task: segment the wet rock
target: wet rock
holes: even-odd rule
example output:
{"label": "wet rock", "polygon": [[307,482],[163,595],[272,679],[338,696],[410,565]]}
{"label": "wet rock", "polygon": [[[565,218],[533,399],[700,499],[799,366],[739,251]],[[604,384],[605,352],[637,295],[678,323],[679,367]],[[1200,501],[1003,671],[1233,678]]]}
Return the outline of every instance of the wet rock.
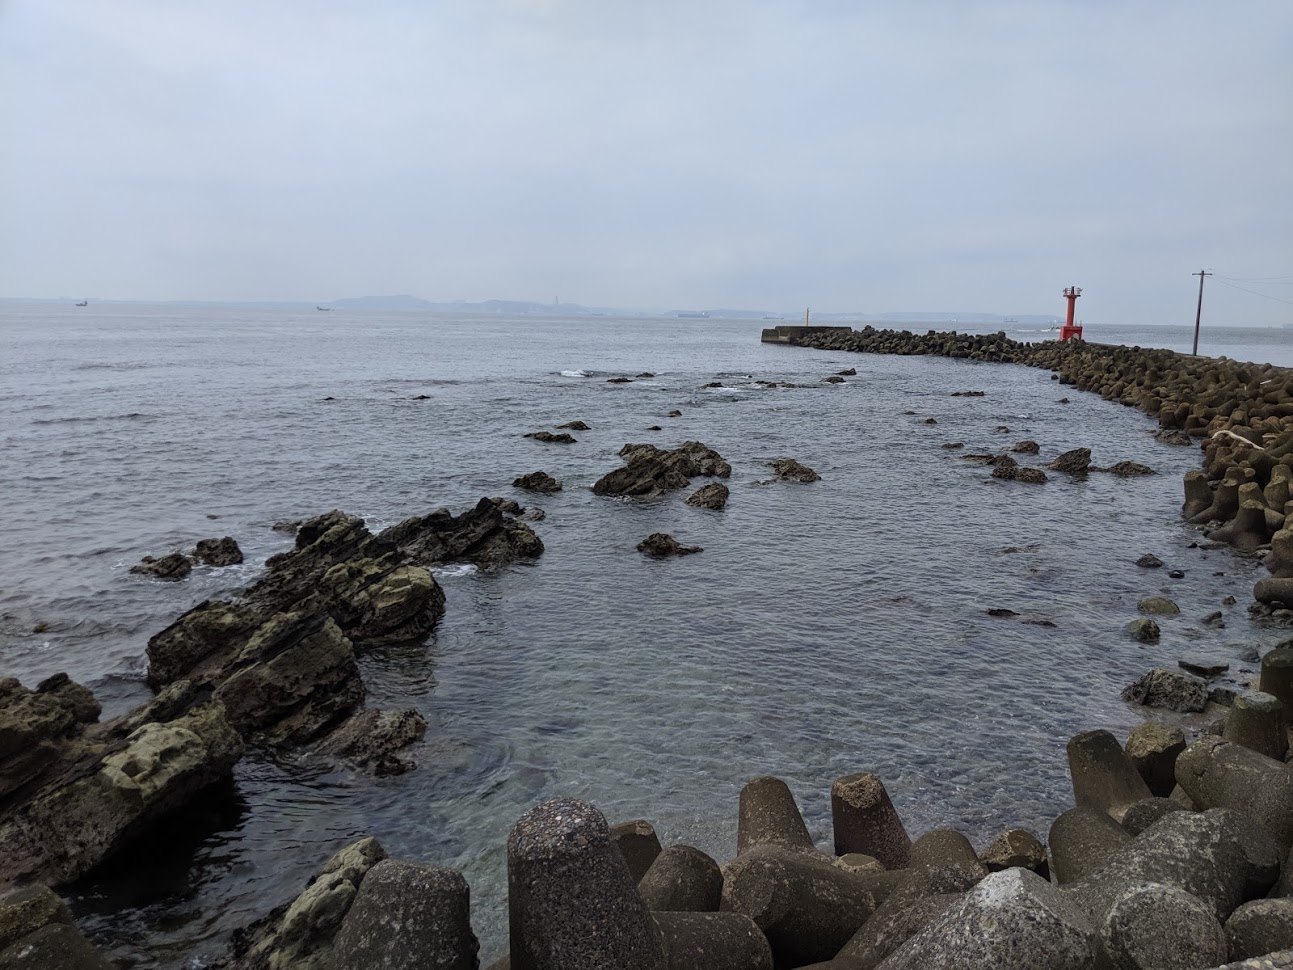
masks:
{"label": "wet rock", "polygon": [[281,520],[275,522],[271,527],[272,531],[293,535],[297,532],[304,520]]}
{"label": "wet rock", "polygon": [[219,539],[207,539],[199,541],[194,552],[194,557],[204,564],[215,567],[220,567],[239,564],[244,561],[243,553],[237,543],[232,537],[227,536]]}
{"label": "wet rock", "polygon": [[661,426],[657,425],[648,426],[646,430],[651,431],[655,431],[657,432],[662,430]]}
{"label": "wet rock", "polygon": [[1040,449],[1039,444],[1035,441],[1026,439],[1018,442],[1011,448],[1012,452],[1024,454],[1038,454]]}
{"label": "wet rock", "polygon": [[985,611],[989,616],[1000,618],[1012,618],[1020,615],[1016,612],[1007,608],[990,608]]}
{"label": "wet rock", "polygon": [[1160,568],[1164,565],[1162,560],[1156,556],[1150,553],[1146,553],[1135,562],[1137,566],[1143,568]]}
{"label": "wet rock", "polygon": [[131,573],[151,576],[162,580],[175,581],[185,579],[192,571],[192,562],[187,556],[177,552],[158,558],[144,556],[140,563],[130,568]]}
{"label": "wet rock", "polygon": [[837,375],[832,375],[822,378],[822,382],[833,384],[840,384],[844,383],[844,379]]}
{"label": "wet rock", "polygon": [[551,494],[562,490],[562,483],[543,471],[537,471],[516,478],[512,483],[514,487],[545,494]]}
{"label": "wet rock", "polygon": [[538,441],[548,443],[571,444],[577,443],[577,439],[568,433],[563,432],[559,434],[544,430],[528,433],[523,436]]}
{"label": "wet rock", "polygon": [[502,512],[508,515],[519,516],[526,510],[515,500],[510,498],[500,497],[491,497],[489,500]]}
{"label": "wet rock", "polygon": [[637,545],[637,550],[647,555],[658,558],[687,555],[702,552],[702,547],[696,546],[683,546],[672,536],[666,533],[653,533]]}
{"label": "wet rock", "polygon": [[469,562],[482,569],[496,568],[520,559],[537,557],[544,552],[543,542],[526,524],[506,518],[489,498],[482,498],[473,509],[456,516],[443,508],[423,516],[412,517],[383,531],[376,537],[378,542],[391,545],[419,567],[449,562]]}
{"label": "wet rock", "polygon": [[582,431],[591,430],[590,426],[583,421],[577,419],[557,426],[557,430],[569,430]]}
{"label": "wet rock", "polygon": [[1167,429],[1161,429],[1153,433],[1153,437],[1158,441],[1165,444],[1176,446],[1192,446],[1194,442],[1189,435],[1177,430]]}
{"label": "wet rock", "polygon": [[1224,615],[1221,611],[1214,611],[1201,618],[1200,623],[1206,626],[1217,628],[1225,628]]}
{"label": "wet rock", "polygon": [[1154,643],[1160,639],[1161,631],[1158,625],[1154,620],[1142,617],[1130,621],[1124,625],[1124,629],[1140,642],[1147,643]]}
{"label": "wet rock", "polygon": [[670,411],[666,416],[671,418],[676,417],[682,417],[682,413],[679,409],[674,409]]}
{"label": "wet rock", "polygon": [[1159,596],[1145,597],[1138,601],[1137,607],[1140,612],[1150,615],[1179,615],[1180,610],[1176,603],[1167,597]]}
{"label": "wet rock", "polygon": [[1077,448],[1063,453],[1045,467],[1077,476],[1085,475],[1090,467],[1091,451],[1087,448]]}
{"label": "wet rock", "polygon": [[1178,570],[1170,570],[1168,573],[1169,578],[1178,579],[1184,578],[1186,574],[1183,570],[1176,569]]}
{"label": "wet rock", "polygon": [[594,484],[592,490],[596,495],[655,497],[670,491],[686,487],[694,476],[708,476],[728,478],[732,468],[719,454],[698,441],[687,441],[677,449],[667,450],[648,444],[626,444],[619,453],[626,463],[625,467],[607,473]]}
{"label": "wet rock", "polygon": [[1156,668],[1122,691],[1122,698],[1129,702],[1181,712],[1197,712],[1205,710],[1208,700],[1208,690],[1205,682],[1201,679],[1185,673],[1163,668]]}
{"label": "wet rock", "polygon": [[950,396],[957,397],[981,397],[985,396],[985,392],[981,390],[969,390],[967,391],[962,391],[952,392]]}
{"label": "wet rock", "polygon": [[965,447],[963,442],[948,442],[941,445],[942,448],[948,450],[953,450]]}
{"label": "wet rock", "polygon": [[606,383],[619,384],[632,383],[634,381],[630,378],[621,376],[622,377],[615,377],[607,379]]}
{"label": "wet rock", "polygon": [[801,483],[811,483],[819,480],[820,476],[816,471],[792,458],[783,458],[769,462],[779,479]]}
{"label": "wet rock", "polygon": [[923,423],[927,425],[937,425],[938,421],[932,417],[924,419]]}
{"label": "wet rock", "polygon": [[1206,679],[1210,679],[1218,676],[1229,670],[1230,666],[1228,662],[1212,658],[1196,655],[1192,655],[1178,659],[1178,666],[1184,671]]}
{"label": "wet rock", "polygon": [[331,967],[332,943],[356,898],[366,875],[388,856],[376,838],[365,837],[342,848],[311,878],[304,891],[290,904],[279,907],[250,926],[233,934],[233,966],[240,970],[323,970]]}
{"label": "wet rock", "polygon": [[381,776],[400,774],[416,767],[416,763],[399,755],[401,751],[424,737],[427,725],[424,717],[414,710],[384,711],[375,709],[362,711],[349,718],[339,727],[327,735],[314,749],[319,753],[338,757]]}
{"label": "wet rock", "polygon": [[[46,727],[47,764],[26,779],[40,782],[11,793],[0,805],[0,843],[7,849],[0,857],[0,887],[31,878],[58,886],[79,878],[147,830],[150,824],[188,803],[197,793],[229,777],[244,748],[220,703],[191,704],[167,722],[138,723],[127,717],[100,726],[75,728],[55,741]],[[12,779],[8,758],[0,753],[0,768]],[[5,711],[11,710],[14,691],[9,690]]]}
{"label": "wet rock", "polygon": [[851,367],[837,372],[838,376],[856,376],[857,373],[856,368]]}
{"label": "wet rock", "polygon": [[725,484],[715,482],[703,486],[687,498],[686,504],[690,506],[705,508],[713,510],[720,510],[724,508],[729,496],[729,489]]}
{"label": "wet rock", "polygon": [[1154,470],[1145,465],[1130,461],[1123,461],[1102,469],[1092,469],[1110,473],[1120,477],[1137,477],[1155,474]]}

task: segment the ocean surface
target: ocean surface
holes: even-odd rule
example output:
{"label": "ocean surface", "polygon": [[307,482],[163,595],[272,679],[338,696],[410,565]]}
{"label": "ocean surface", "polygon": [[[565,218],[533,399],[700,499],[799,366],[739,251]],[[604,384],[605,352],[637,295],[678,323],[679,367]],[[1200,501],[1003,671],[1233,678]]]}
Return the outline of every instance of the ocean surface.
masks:
{"label": "ocean surface", "polygon": [[[558,794],[589,799],[613,822],[648,817],[666,842],[689,842],[724,860],[734,852],[738,789],[750,777],[773,772],[789,782],[819,843],[830,844],[829,785],[839,774],[878,771],[912,834],[950,824],[982,847],[1005,827],[1046,828],[1071,801],[1063,747],[1072,733],[1105,726],[1121,736],[1145,715],[1119,700],[1120,690],[1150,667],[1199,651],[1231,659],[1281,638],[1247,617],[1257,562],[1195,547],[1201,532],[1180,522],[1181,475],[1198,464],[1198,449],[1160,445],[1146,416],[1059,384],[1040,369],[928,358],[851,355],[760,344],[760,321],[469,317],[245,307],[28,305],[0,308],[0,482],[8,532],[0,554],[0,673],[30,685],[59,670],[94,688],[110,717],[144,701],[145,641],[203,598],[234,594],[292,541],[270,525],[340,507],[378,528],[442,506],[461,511],[485,495],[513,496],[548,513],[534,528],[548,549],[540,559],[487,575],[459,565],[439,570],[448,611],[428,643],[378,651],[361,660],[371,706],[417,707],[432,724],[410,774],[380,780],[297,756],[250,752],[233,784],[66,894],[86,930],[117,959],[151,967],[202,967],[225,948],[230,931],[295,896],[331,852],[363,834],[376,835],[392,855],[464,869],[485,964],[506,950],[505,834],[527,807]],[[731,499],[722,513],[686,507],[684,491],[650,502],[595,497],[589,489],[628,441],[672,446],[700,439],[732,462]],[[1143,479],[1053,477],[1044,487],[999,481],[940,445],[962,440],[966,452],[997,452],[1026,437],[1041,443],[1039,462],[1084,445],[1101,465],[1132,458],[1159,471]],[[167,584],[128,573],[134,562],[226,534],[240,542],[248,562]],[[1205,330],[1200,352],[1293,366],[1293,331]],[[1122,629],[1147,594],[1169,594],[1182,606],[1156,646],[1137,644]],[[1087,327],[1089,340],[1190,350],[1190,329]],[[656,530],[705,548],[698,556],[651,562],[633,547]],[[822,474],[813,485],[770,484],[769,460],[793,456]],[[593,426],[569,446],[538,443],[522,435],[578,418]],[[542,468],[566,484],[552,497],[515,492],[509,482]],[[1183,580],[1133,565],[1147,551],[1186,573]],[[820,378],[850,366],[858,375],[832,386]],[[765,390],[757,379],[810,385]],[[1198,622],[1221,608],[1223,630]],[[655,375],[611,385],[609,376]]]}

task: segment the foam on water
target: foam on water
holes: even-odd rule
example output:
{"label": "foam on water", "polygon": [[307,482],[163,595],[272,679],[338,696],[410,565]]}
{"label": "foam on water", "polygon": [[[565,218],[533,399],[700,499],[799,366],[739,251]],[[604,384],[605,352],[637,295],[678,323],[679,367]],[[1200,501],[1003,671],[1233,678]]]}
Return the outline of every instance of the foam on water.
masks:
{"label": "foam on water", "polygon": [[[1243,613],[1260,566],[1224,551],[1191,548],[1199,533],[1178,521],[1182,473],[1198,464],[1198,449],[1160,445],[1146,416],[1052,382],[1045,371],[953,360],[853,355],[759,344],[760,322],[479,318],[162,307],[33,308],[3,310],[7,352],[0,360],[0,472],[8,540],[0,549],[0,672],[31,684],[61,669],[94,687],[110,716],[143,701],[146,640],[204,598],[234,595],[292,541],[269,526],[338,508],[364,516],[373,530],[443,506],[458,512],[493,494],[544,510],[542,558],[495,572],[442,568],[447,613],[426,644],[385,647],[360,658],[370,707],[418,709],[431,725],[410,774],[386,779],[252,750],[237,767],[233,792],[211,797],[119,867],[109,867],[69,893],[79,918],[117,958],[155,967],[213,958],[235,928],[296,895],[331,852],[360,835],[375,834],[393,855],[465,869],[485,965],[505,948],[507,828],[538,800],[568,794],[594,802],[613,820],[650,817],[666,842],[688,842],[724,859],[733,851],[738,790],[748,777],[773,772],[789,782],[819,843],[828,843],[831,779],[864,769],[879,772],[913,835],[940,824],[961,827],[980,847],[1005,827],[1044,828],[1071,801],[1063,744],[1076,732],[1102,726],[1122,734],[1141,717],[1117,693],[1147,669],[1199,649],[1219,653],[1241,671],[1240,648],[1277,640]],[[675,446],[688,439],[706,442],[733,464],[730,501],[722,513],[685,506],[683,492],[652,500],[611,500],[590,493],[626,441]],[[1042,444],[1034,465],[1084,445],[1101,466],[1132,458],[1160,472],[1142,479],[1052,477],[1043,487],[1001,481],[939,445],[963,440],[966,452],[995,452],[1026,436]],[[137,560],[227,534],[238,540],[248,563],[166,584],[128,573]],[[1121,630],[1141,595],[1170,594],[1184,612],[1162,620],[1162,643],[1142,646]],[[635,544],[656,530],[704,547],[703,554],[658,563],[637,554]],[[1231,348],[1290,364],[1293,334],[1227,334]],[[814,485],[770,484],[769,459],[791,455],[823,475]],[[580,418],[593,426],[574,445],[552,446],[520,435]],[[566,484],[553,496],[510,491],[513,478],[541,467]],[[652,382],[569,381],[574,357],[597,361],[597,375],[656,373]],[[1197,624],[1228,592],[1240,599],[1220,631]],[[1132,565],[1146,551],[1187,572],[1179,581]],[[734,375],[807,386],[703,389]],[[843,388],[820,379],[849,366],[859,371]],[[65,420],[139,413],[153,420]],[[986,390],[985,398],[948,398],[966,387]],[[991,607],[1010,607],[1018,618],[988,617]]]}

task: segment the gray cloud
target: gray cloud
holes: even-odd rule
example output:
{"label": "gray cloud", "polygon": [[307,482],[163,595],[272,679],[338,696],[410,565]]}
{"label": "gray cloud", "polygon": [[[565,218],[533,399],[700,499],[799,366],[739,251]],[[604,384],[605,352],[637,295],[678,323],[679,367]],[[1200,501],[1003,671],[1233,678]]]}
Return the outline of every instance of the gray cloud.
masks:
{"label": "gray cloud", "polygon": [[[551,298],[626,306],[732,305],[833,310],[950,309],[1059,313],[1063,285],[1084,285],[1083,316],[1106,323],[1192,321],[1193,271],[1204,265],[1234,278],[1293,275],[1293,8],[1283,0],[1242,0],[1223,9],[1197,2],[918,2],[899,4],[755,0],[630,4],[609,0],[461,0],[454,2],[171,3],[160,0],[9,0],[0,10],[0,80],[6,93],[0,294],[162,299],[322,299],[376,292],[412,292],[432,299]],[[1213,323],[1270,324],[1293,320],[1293,306],[1214,285],[1206,308]],[[1293,301],[1293,287],[1257,286],[1263,293]]]}

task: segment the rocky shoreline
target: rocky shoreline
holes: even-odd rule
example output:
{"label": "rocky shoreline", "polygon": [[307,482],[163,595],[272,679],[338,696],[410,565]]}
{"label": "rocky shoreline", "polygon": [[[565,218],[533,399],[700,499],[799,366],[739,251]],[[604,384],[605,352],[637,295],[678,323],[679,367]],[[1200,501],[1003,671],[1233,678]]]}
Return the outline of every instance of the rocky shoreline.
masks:
{"label": "rocky shoreline", "polygon": [[[507,840],[511,954],[491,967],[543,967],[1210,967],[1293,947],[1293,768],[1286,767],[1293,650],[1282,647],[1263,657],[1261,682],[1203,698],[1231,703],[1225,720],[1188,746],[1184,733],[1148,723],[1121,743],[1106,731],[1077,736],[1067,750],[1076,807],[1058,816],[1044,840],[1021,830],[1005,831],[980,855],[962,834],[940,828],[912,840],[877,777],[864,773],[839,778],[830,792],[835,845],[827,852],[814,846],[791,790],[777,778],[755,778],[740,793],[736,857],[722,864],[689,845],[662,848],[649,821],[612,825],[590,804],[558,798],[526,812]],[[413,769],[406,750],[427,728],[418,712],[368,709],[355,656],[370,648],[427,637],[445,609],[430,565],[466,561],[486,570],[543,554],[543,544],[522,519],[541,518],[510,499],[484,499],[461,516],[440,510],[372,535],[359,519],[334,511],[297,524],[295,549],[267,561],[265,575],[237,599],[202,602],[148,641],[148,682],[158,695],[145,707],[100,725],[93,694],[59,674],[28,690],[12,679],[0,683],[0,889],[22,887],[0,900],[0,966],[110,966],[82,937],[54,892],[142,837],[155,822],[228,776],[248,746],[305,749],[383,775]],[[867,330],[818,332],[796,342],[825,349],[948,356],[1048,367],[1057,380],[1146,411],[1180,444],[1203,440],[1204,467],[1186,476],[1186,516],[1243,554],[1263,553],[1273,578],[1256,584],[1254,609],[1278,620],[1293,618],[1293,534],[1284,528],[1293,450],[1293,399],[1286,370],[1130,348],[1012,342],[1002,337]],[[392,858],[370,837],[336,852],[294,900],[239,933],[223,966],[240,968],[479,967],[467,883],[455,870]],[[596,482],[594,494],[631,500],[685,488],[695,476],[727,478],[732,466],[706,445],[692,440],[673,450],[628,443],[620,452],[625,464]],[[1171,707],[1198,703],[1198,674],[1154,670],[1128,699]],[[979,456],[996,478],[1045,486],[1046,474],[1005,454]],[[657,532],[638,547],[653,557],[702,551]],[[788,457],[771,463],[778,480],[810,484],[818,473]],[[693,493],[687,504],[720,511],[729,489],[716,481]],[[1047,466],[1075,477],[1097,470],[1079,448]],[[515,487],[551,493],[562,484],[540,471],[516,480]],[[1120,462],[1113,474],[1146,474],[1145,466]],[[1293,966],[1292,954],[1244,966]],[[1035,442],[1018,442],[1012,454],[1037,455]],[[141,570],[160,578],[180,578],[169,568]]]}

